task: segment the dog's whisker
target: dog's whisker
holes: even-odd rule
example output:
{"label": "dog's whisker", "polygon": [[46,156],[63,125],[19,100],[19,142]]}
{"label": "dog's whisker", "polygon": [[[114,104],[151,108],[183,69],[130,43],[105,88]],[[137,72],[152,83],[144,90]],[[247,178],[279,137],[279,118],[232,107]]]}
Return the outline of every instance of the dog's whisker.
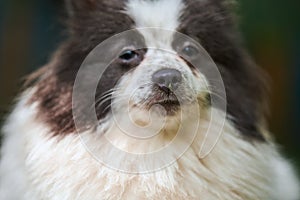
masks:
{"label": "dog's whisker", "polygon": [[125,99],[120,98],[122,99],[115,100],[113,101],[103,109],[103,112],[105,112],[111,107],[118,104],[124,100],[126,99],[124,98]]}
{"label": "dog's whisker", "polygon": [[206,92],[211,96],[215,96],[224,101],[227,101],[226,97],[222,96],[222,95],[217,93],[210,90],[199,90],[202,92]]}

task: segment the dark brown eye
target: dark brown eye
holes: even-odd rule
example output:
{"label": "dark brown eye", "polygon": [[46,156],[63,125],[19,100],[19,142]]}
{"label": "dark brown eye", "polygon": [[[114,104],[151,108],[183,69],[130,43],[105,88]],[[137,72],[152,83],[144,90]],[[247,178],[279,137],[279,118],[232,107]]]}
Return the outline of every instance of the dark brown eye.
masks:
{"label": "dark brown eye", "polygon": [[123,51],[119,57],[120,59],[126,62],[128,62],[138,57],[138,53],[136,51],[130,50],[127,50]]}
{"label": "dark brown eye", "polygon": [[182,50],[182,53],[187,56],[191,57],[195,56],[199,54],[199,50],[195,47],[191,45],[187,45],[189,46],[185,46]]}

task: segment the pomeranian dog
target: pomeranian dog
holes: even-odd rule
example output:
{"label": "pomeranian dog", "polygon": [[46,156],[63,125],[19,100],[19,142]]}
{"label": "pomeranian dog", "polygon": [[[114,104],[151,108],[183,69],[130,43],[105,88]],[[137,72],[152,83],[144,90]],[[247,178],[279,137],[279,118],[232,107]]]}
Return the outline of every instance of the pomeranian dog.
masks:
{"label": "pomeranian dog", "polygon": [[299,200],[299,184],[292,166],[280,153],[268,131],[265,115],[267,110],[265,97],[266,89],[266,82],[262,72],[255,64],[243,46],[236,25],[236,20],[233,14],[234,2],[227,0],[67,0],[69,37],[60,46],[48,64],[29,77],[26,89],[19,97],[14,109],[7,119],[2,130],[4,137],[1,153],[0,175],[1,179],[0,196],[2,200],[35,199],[51,200],[138,199],[266,200]]}

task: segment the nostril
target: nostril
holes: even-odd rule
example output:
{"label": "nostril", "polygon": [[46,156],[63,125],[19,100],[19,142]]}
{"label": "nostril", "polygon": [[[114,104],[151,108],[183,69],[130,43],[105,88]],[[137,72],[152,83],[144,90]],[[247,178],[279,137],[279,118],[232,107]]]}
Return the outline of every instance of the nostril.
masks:
{"label": "nostril", "polygon": [[172,92],[171,91],[169,87],[161,86],[163,85],[158,85],[161,91],[162,90],[164,92],[168,95]]}
{"label": "nostril", "polygon": [[157,84],[163,91],[168,91],[177,89],[182,80],[182,76],[181,72],[175,69],[163,69],[158,71],[153,74],[152,79],[153,83]]}

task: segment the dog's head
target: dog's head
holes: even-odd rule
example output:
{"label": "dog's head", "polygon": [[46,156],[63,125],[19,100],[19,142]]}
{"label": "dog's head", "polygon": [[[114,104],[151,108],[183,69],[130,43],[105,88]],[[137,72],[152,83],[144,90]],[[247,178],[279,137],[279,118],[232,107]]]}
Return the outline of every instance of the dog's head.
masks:
{"label": "dog's head", "polygon": [[93,58],[99,62],[106,59],[110,63],[100,77],[93,73],[85,74],[85,80],[82,84],[87,87],[97,83],[93,105],[85,101],[84,89],[78,105],[83,114],[92,107],[96,109],[97,117],[100,122],[110,117],[114,107],[118,113],[130,109],[142,111],[149,111],[154,105],[164,109],[168,118],[174,117],[185,107],[197,105],[204,109],[212,107],[211,99],[224,95],[219,88],[212,87],[217,85],[209,67],[215,68],[213,72],[221,75],[225,88],[227,117],[243,135],[262,140],[264,139],[259,130],[263,124],[263,106],[264,82],[258,69],[249,57],[241,44],[240,37],[235,25],[235,19],[232,13],[233,4],[228,0],[129,0],[125,1],[117,0],[68,0],[70,37],[62,46],[49,65],[45,69],[49,72],[43,74],[37,84],[37,90],[34,96],[34,100],[40,103],[40,114],[43,120],[48,123],[55,135],[72,133],[75,129],[72,110],[72,100],[73,88],[79,69],[87,55],[99,44],[111,37],[125,31],[125,39],[117,36],[115,42],[105,43],[100,50],[99,57]]}

